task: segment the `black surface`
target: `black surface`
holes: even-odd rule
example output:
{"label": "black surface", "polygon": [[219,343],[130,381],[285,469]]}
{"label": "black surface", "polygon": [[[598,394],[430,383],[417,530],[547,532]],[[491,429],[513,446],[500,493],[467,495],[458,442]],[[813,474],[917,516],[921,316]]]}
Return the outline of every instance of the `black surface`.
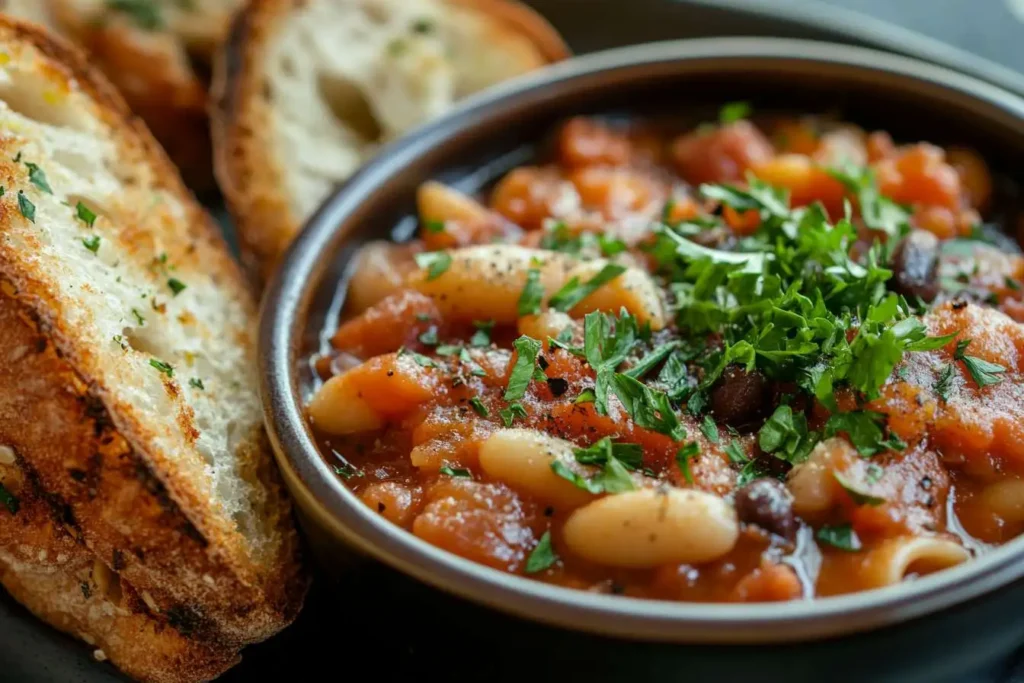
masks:
{"label": "black surface", "polygon": [[[682,681],[729,680],[699,655],[683,670],[667,670],[655,666],[618,670],[595,653],[572,648],[572,638],[534,627],[489,630],[491,616],[474,607],[426,597],[433,609],[402,609],[420,593],[416,587],[391,581],[389,571],[377,568],[372,576],[354,576],[336,600],[318,580],[296,625],[268,643],[245,651],[243,663],[221,680],[228,681],[327,680],[355,675],[354,664],[360,666],[360,677],[382,681],[443,675],[449,680],[575,680],[579,678]],[[831,15],[822,3],[771,1],[673,2],[669,0],[529,0],[547,14],[578,52],[649,40],[716,35],[775,35],[838,40],[887,48],[960,65],[963,69],[1024,92],[1024,76],[1009,70],[1001,71],[930,41],[900,32],[887,32],[879,22],[862,22],[845,14]],[[1004,0],[829,0],[830,4],[855,8],[917,29],[1017,69],[1024,69],[1024,23],[1017,22]],[[8,598],[0,594],[0,681],[46,681],[104,683],[122,680],[111,668],[92,661],[91,649],[41,625]],[[1024,668],[1011,662],[970,673],[943,672],[944,678],[969,683],[1024,681]],[[860,654],[878,662],[879,669],[894,655],[897,634],[882,634],[873,639],[875,649]],[[935,633],[935,648],[961,648],[963,634]],[[837,662],[835,670],[818,672],[820,680],[843,681],[843,662]],[[1024,596],[1007,597],[1006,608],[1024,615]],[[773,18],[750,13],[759,7],[783,13]],[[984,643],[971,645],[965,661],[981,654]],[[812,24],[802,24],[794,17],[807,7]],[[800,671],[800,649],[794,650],[794,675]],[[920,680],[928,681],[928,662],[921,662]],[[486,667],[479,664],[488,653],[497,656]]]}

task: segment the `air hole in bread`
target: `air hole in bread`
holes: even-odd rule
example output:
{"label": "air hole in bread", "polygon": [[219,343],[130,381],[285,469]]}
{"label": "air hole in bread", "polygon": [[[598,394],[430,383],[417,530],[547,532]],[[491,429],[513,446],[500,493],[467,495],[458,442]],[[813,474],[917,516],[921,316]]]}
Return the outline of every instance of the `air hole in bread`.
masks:
{"label": "air hole in bread", "polygon": [[104,563],[97,558],[94,563],[91,575],[92,580],[100,594],[104,596],[115,605],[119,605],[122,597],[122,593],[119,575]]}
{"label": "air hole in bread", "polygon": [[84,130],[85,126],[81,114],[68,105],[68,96],[61,86],[49,83],[36,77],[30,79],[16,72],[0,70],[0,99],[13,111],[25,117],[40,123],[56,127]]}
{"label": "air hole in bread", "polygon": [[338,120],[355,133],[367,144],[379,143],[383,136],[383,131],[374,113],[371,105],[358,84],[339,75],[321,73],[318,77],[317,84],[320,97],[327,105]]}

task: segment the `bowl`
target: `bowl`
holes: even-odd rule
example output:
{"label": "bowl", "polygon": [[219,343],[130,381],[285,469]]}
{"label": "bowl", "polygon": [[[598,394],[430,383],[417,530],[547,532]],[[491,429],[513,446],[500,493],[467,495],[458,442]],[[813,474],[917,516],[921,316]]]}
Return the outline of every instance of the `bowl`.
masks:
{"label": "bowl", "polygon": [[[608,661],[591,668],[606,677],[625,652],[646,652],[653,661],[686,661],[691,672],[703,665],[719,676],[757,674],[760,680],[800,680],[793,658],[820,666],[843,661],[835,680],[907,680],[938,681],[991,665],[1024,641],[1024,538],[963,565],[896,586],[837,597],[772,604],[703,604],[650,601],[558,588],[486,568],[432,546],[376,515],[343,485],[317,450],[302,409],[316,382],[306,359],[320,348],[324,325],[335,320],[347,267],[360,245],[371,238],[408,236],[415,224],[415,188],[426,179],[439,179],[470,190],[482,187],[511,167],[532,158],[543,135],[560,119],[577,113],[646,114],[682,111],[739,99],[751,101],[756,110],[820,111],[840,106],[846,119],[891,131],[897,139],[924,139],[941,143],[951,138],[976,147],[995,169],[1013,175],[1015,162],[1024,156],[1024,99],[941,67],[865,49],[797,40],[728,38],[666,42],[614,50],[571,60],[468,100],[448,116],[391,145],[328,199],[294,244],[266,294],[261,325],[262,392],[269,432],[313,555],[332,582],[350,589],[354,581],[396,574],[510,615],[512,619],[439,597],[437,591],[397,584],[427,602],[442,600],[443,610],[469,610],[476,631],[484,620],[534,641],[567,643],[588,653],[588,662]],[[886,660],[868,665],[860,654],[865,647],[885,648]],[[928,648],[955,641],[958,648]],[[547,625],[534,628],[522,619]]]}

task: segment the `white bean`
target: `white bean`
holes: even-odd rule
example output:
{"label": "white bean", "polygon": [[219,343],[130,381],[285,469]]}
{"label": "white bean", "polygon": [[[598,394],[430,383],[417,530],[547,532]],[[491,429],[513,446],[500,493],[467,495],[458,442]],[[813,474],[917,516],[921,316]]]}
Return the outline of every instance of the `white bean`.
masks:
{"label": "white bean", "polygon": [[575,511],[563,526],[563,537],[566,544],[574,553],[589,561],[608,566],[627,568],[650,568],[671,564],[708,562],[726,554],[736,545],[740,528],[734,509],[720,497],[700,491],[680,489],[641,489],[599,499]]}
{"label": "white bean", "polygon": [[989,485],[982,491],[981,498],[982,502],[1004,521],[1013,522],[1024,522],[1024,480],[1014,479],[1008,479]]}
{"label": "white bean", "polygon": [[575,508],[592,500],[595,496],[554,473],[551,468],[552,462],[560,461],[570,470],[588,477],[596,473],[595,469],[576,463],[573,453],[573,443],[529,429],[503,429],[495,431],[479,448],[479,464],[486,474],[558,507]]}
{"label": "white bean", "polygon": [[971,557],[968,551],[956,542],[947,539],[928,537],[904,537],[886,540],[877,547],[871,550],[861,566],[861,577],[867,587],[879,587],[900,583],[910,573],[925,574],[954,566],[966,561]]}
{"label": "white bean", "polygon": [[347,373],[330,378],[315,394],[307,409],[310,418],[316,427],[331,434],[341,435],[358,433],[377,429],[383,426],[384,420],[366,401],[348,378]]}
{"label": "white bean", "polygon": [[427,181],[418,187],[417,196],[417,206],[421,220],[425,222],[432,221],[470,221],[487,219],[491,214],[484,206],[472,198],[453,188],[435,181]]}
{"label": "white bean", "polygon": [[539,283],[545,294],[545,300],[559,288],[576,262],[573,258],[563,254],[513,245],[480,245],[450,251],[451,262],[447,270],[433,280],[428,280],[424,272],[414,273],[409,283],[412,287],[433,298],[447,319],[466,321],[491,318],[501,324],[514,324],[518,318],[518,302],[526,284],[529,270],[535,267],[539,272]]}
{"label": "white bean", "polygon": [[404,285],[408,273],[415,264],[411,262],[408,250],[387,242],[377,241],[368,243],[360,250],[356,267],[349,282],[346,297],[346,307],[352,313],[361,313],[388,296],[397,293]]}
{"label": "white bean", "polygon": [[799,515],[805,515],[826,512],[835,506],[838,485],[835,476],[835,472],[842,469],[843,460],[856,456],[856,452],[846,440],[838,437],[833,437],[817,444],[809,456],[807,461],[793,468],[788,476],[786,485],[793,497],[793,510]]}

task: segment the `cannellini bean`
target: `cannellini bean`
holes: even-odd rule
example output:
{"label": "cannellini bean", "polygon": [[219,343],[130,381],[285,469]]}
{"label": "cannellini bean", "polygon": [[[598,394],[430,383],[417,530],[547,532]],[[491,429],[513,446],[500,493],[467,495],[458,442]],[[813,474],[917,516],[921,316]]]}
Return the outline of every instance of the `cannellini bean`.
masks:
{"label": "cannellini bean", "polygon": [[998,516],[1005,521],[1014,522],[1024,522],[1024,480],[1011,479],[997,482],[988,486],[982,491],[981,498],[982,502]]}
{"label": "cannellini bean", "polygon": [[417,196],[417,205],[419,214],[422,221],[470,221],[487,219],[490,215],[488,209],[472,198],[453,188],[435,181],[427,181],[418,187]]}
{"label": "cannellini bean", "polygon": [[[636,317],[640,324],[649,323],[654,331],[665,327],[665,315],[657,287],[649,275],[642,270],[630,267],[620,276],[601,287],[574,307],[569,313],[578,316],[595,311],[617,312],[623,307]],[[569,278],[578,277],[581,282],[586,282],[599,272],[608,262],[602,258],[580,264],[569,273]]]}
{"label": "cannellini bean", "polygon": [[592,477],[595,469],[577,464],[573,454],[573,443],[529,429],[502,429],[495,431],[479,448],[479,464],[487,475],[524,491],[546,502],[559,507],[574,508],[591,501],[595,496],[554,473],[550,466],[558,459],[571,470]]}
{"label": "cannellini bean", "polygon": [[377,429],[383,426],[384,420],[360,394],[359,390],[348,378],[347,373],[330,378],[317,392],[308,406],[308,415],[317,428],[331,434],[341,435],[358,433]]}
{"label": "cannellini bean", "polygon": [[349,282],[346,297],[346,307],[353,313],[360,313],[387,297],[398,292],[403,287],[410,269],[415,269],[415,264],[411,259],[408,249],[386,242],[378,241],[366,244],[360,251],[355,269]]}
{"label": "cannellini bean", "polygon": [[805,515],[826,512],[835,505],[838,485],[834,473],[842,468],[844,460],[856,457],[856,451],[845,439],[834,437],[818,443],[812,451],[807,461],[793,468],[789,474],[787,481],[787,487],[793,497],[793,510],[798,515]]}
{"label": "cannellini bean", "polygon": [[926,537],[904,537],[886,540],[870,552],[861,566],[861,577],[868,587],[880,587],[901,582],[910,573],[925,574],[954,566],[966,561],[971,557],[968,551],[956,542],[947,539]]}
{"label": "cannellini bean", "polygon": [[493,319],[499,323],[512,324],[518,319],[518,301],[526,284],[529,270],[535,267],[539,272],[539,282],[547,297],[557,291],[576,262],[574,258],[558,253],[512,245],[479,245],[451,251],[451,264],[445,272],[433,280],[427,280],[424,272],[413,273],[410,284],[419,291],[433,298],[446,318],[453,320]]}
{"label": "cannellini bean", "polygon": [[565,328],[574,325],[574,320],[569,315],[553,309],[549,309],[537,314],[520,318],[517,325],[519,333],[536,339],[545,340],[549,337],[556,338]]}
{"label": "cannellini bean", "polygon": [[[545,301],[576,275],[583,283],[609,263],[603,258],[582,263],[566,254],[508,244],[472,246],[450,251],[451,263],[443,273],[431,281],[423,271],[413,272],[409,282],[411,287],[433,298],[447,319],[458,320],[493,319],[499,323],[512,324],[518,320],[518,304],[531,269],[536,269]],[[650,321],[653,330],[664,326],[664,315],[656,287],[650,277],[640,269],[631,268],[617,278],[604,285],[574,308],[572,312],[577,315],[596,310],[616,312],[623,306],[642,323]]]}
{"label": "cannellini bean", "polygon": [[574,553],[590,561],[609,566],[627,568],[651,568],[666,564],[701,563],[716,559],[728,553],[737,543],[739,526],[734,509],[720,497],[700,491],[679,489],[641,489],[599,499],[575,511],[563,526],[563,537],[566,544]]}

